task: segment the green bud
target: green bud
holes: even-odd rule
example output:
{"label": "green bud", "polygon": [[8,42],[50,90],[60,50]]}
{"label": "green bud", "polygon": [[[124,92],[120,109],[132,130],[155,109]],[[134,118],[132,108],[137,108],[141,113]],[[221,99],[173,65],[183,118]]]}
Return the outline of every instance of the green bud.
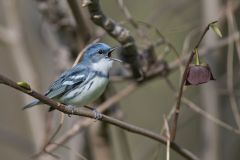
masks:
{"label": "green bud", "polygon": [[17,85],[25,89],[30,90],[31,90],[31,89],[30,85],[26,82],[17,82]]}
{"label": "green bud", "polygon": [[217,24],[217,22],[213,22],[215,23],[210,24],[210,28],[220,37],[222,37],[222,34]]}

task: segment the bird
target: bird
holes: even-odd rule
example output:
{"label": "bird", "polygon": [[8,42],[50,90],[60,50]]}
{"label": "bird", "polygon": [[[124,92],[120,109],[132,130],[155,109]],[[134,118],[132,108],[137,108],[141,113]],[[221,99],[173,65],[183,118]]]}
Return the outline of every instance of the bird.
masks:
{"label": "bird", "polygon": [[[74,107],[78,107],[85,106],[93,102],[105,91],[106,87],[109,82],[109,72],[111,68],[114,61],[123,62],[120,60],[112,57],[112,52],[118,47],[111,47],[104,43],[93,43],[88,45],[85,50],[83,54],[82,60],[75,66],[67,70],[60,75],[49,87],[47,91],[44,95],[51,99],[66,105],[69,105]],[[24,110],[43,103],[38,100],[35,100],[30,103],[24,106],[23,109]],[[49,111],[55,110],[54,108],[50,106]]]}

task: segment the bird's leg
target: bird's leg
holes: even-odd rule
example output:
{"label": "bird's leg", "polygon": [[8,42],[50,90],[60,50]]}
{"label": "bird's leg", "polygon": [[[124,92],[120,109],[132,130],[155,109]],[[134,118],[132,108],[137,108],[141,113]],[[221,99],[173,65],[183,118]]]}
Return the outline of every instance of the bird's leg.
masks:
{"label": "bird's leg", "polygon": [[70,110],[71,110],[71,114],[67,114],[69,115],[67,116],[71,117],[71,115],[73,115],[74,112],[76,107],[72,105],[67,105],[66,108]]}
{"label": "bird's leg", "polygon": [[85,105],[84,107],[92,111],[94,115],[94,118],[98,120],[102,118],[102,114],[99,112],[93,107],[87,106]]}

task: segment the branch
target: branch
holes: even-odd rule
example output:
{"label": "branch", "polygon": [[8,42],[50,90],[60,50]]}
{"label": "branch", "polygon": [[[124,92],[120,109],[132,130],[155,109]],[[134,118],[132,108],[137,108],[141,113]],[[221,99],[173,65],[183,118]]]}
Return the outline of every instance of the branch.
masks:
{"label": "branch", "polygon": [[[227,50],[227,88],[229,96],[229,101],[231,109],[233,113],[233,116],[238,127],[239,130],[240,128],[240,116],[236,97],[234,93],[235,88],[234,87],[234,76],[235,76],[233,68],[234,68],[234,43],[229,43]],[[227,17],[228,29],[228,33],[232,33],[237,31],[237,27],[231,7],[231,3],[229,1],[227,4]],[[238,58],[240,58],[240,56],[238,50],[238,41],[235,41],[235,44],[236,50],[238,54]]]}
{"label": "branch", "polygon": [[102,12],[99,2],[99,0],[84,0],[83,2],[83,6],[87,6],[91,17],[91,20],[97,25],[101,27],[111,36],[116,40],[123,45],[123,49],[122,54],[124,61],[125,61],[131,66],[132,74],[133,72],[133,77],[137,79],[142,78],[142,74],[140,70],[138,59],[138,53],[137,48],[135,44],[134,38],[132,37],[127,29],[118,24],[114,21],[108,17]]}
{"label": "branch", "polygon": [[[15,89],[20,91],[33,97],[48,105],[53,107],[58,110],[66,114],[69,114],[87,117],[94,119],[95,116],[93,112],[84,110],[82,109],[71,108],[57,102],[28,88],[21,87],[11,80],[0,74],[0,83],[4,84]],[[165,138],[153,132],[147,130],[127,123],[110,117],[105,115],[102,115],[101,119],[99,119],[99,120],[119,127],[130,132],[150,138],[159,142],[166,145],[167,141]],[[181,155],[187,159],[192,160],[197,160],[200,158],[198,158],[193,154],[189,151],[181,147],[175,143],[171,143],[171,148]]]}
{"label": "branch", "polygon": [[215,117],[206,111],[205,111],[198,106],[194,103],[185,97],[182,97],[182,101],[184,104],[195,112],[199,114],[205,118],[222,127],[225,129],[235,133],[236,134],[240,135],[240,130],[238,129],[236,129],[228,124]]}
{"label": "branch", "polygon": [[180,109],[181,100],[183,92],[184,85],[186,78],[187,74],[187,70],[189,66],[192,61],[195,54],[195,51],[194,50],[199,48],[199,46],[201,43],[204,37],[209,29],[211,24],[216,23],[214,22],[213,22],[209,24],[208,25],[205,29],[199,40],[194,48],[194,49],[191,54],[187,61],[184,71],[181,81],[180,88],[178,94],[176,106],[174,116],[173,122],[171,130],[171,141],[174,141],[176,135],[177,125]]}

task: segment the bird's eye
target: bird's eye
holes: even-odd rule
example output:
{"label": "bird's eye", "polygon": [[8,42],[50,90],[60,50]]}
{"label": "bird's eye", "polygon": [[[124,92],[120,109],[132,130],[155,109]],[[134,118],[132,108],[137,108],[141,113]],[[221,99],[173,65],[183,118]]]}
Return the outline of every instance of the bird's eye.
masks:
{"label": "bird's eye", "polygon": [[103,50],[99,50],[98,52],[99,54],[103,54]]}

